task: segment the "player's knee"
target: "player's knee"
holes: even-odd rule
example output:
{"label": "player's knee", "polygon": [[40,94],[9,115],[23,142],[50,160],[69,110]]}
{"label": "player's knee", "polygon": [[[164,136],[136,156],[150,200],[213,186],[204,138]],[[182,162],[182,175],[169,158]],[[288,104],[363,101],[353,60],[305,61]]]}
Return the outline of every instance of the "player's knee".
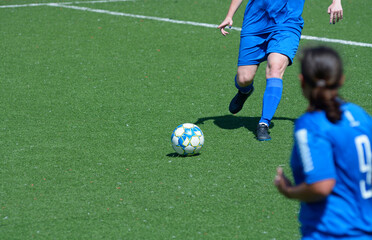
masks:
{"label": "player's knee", "polygon": [[253,82],[253,77],[255,77],[250,75],[250,74],[238,74],[236,79],[239,86],[244,87],[248,86],[249,85]]}
{"label": "player's knee", "polygon": [[269,78],[282,78],[284,74],[284,72],[289,63],[288,57],[287,57],[283,55],[274,55],[269,57],[267,66],[266,71],[266,77]]}
{"label": "player's knee", "polygon": [[287,64],[281,63],[272,63],[269,65],[268,63],[266,71],[266,77],[269,78],[282,78],[284,74],[284,72],[286,68]]}

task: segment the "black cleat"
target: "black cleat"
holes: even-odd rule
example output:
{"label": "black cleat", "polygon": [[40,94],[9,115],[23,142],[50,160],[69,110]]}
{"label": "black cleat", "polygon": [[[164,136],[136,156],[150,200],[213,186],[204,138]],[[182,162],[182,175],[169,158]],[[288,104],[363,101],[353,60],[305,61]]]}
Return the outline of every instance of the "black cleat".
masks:
{"label": "black cleat", "polygon": [[245,94],[239,91],[238,92],[231,101],[229,107],[229,111],[233,114],[235,114],[239,112],[242,108],[245,102],[249,96],[253,93],[254,89],[253,85],[252,88],[247,94]]}
{"label": "black cleat", "polygon": [[269,132],[269,126],[267,124],[263,123],[259,123],[257,126],[256,132],[257,136],[256,134],[258,140],[261,141],[266,141],[271,140],[271,138],[268,132]]}

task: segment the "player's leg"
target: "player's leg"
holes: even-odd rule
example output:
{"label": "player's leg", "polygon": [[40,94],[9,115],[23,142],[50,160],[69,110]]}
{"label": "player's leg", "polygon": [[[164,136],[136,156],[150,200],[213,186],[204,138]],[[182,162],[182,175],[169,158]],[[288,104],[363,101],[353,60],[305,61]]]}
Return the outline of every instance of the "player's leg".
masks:
{"label": "player's leg", "polygon": [[274,52],[269,54],[267,59],[266,76],[267,79],[272,78],[277,78],[282,79],[282,78],[287,67],[290,63],[289,57],[285,55],[280,53],[274,53]]}
{"label": "player's leg", "polygon": [[268,125],[273,117],[278,106],[282,95],[283,83],[282,79],[284,74],[284,72],[289,63],[289,60],[287,56],[279,53],[270,53],[267,60],[266,77],[266,87],[263,99],[263,104],[262,115],[259,123],[264,123]]}
{"label": "player's leg", "polygon": [[253,84],[253,80],[255,75],[258,68],[258,65],[247,65],[243,66],[239,66],[237,72],[237,74],[235,80],[236,85],[238,85],[237,88],[241,88],[244,92],[247,92],[242,89],[248,87]]}
{"label": "player's leg", "polygon": [[229,107],[229,111],[234,114],[238,113],[242,108],[245,102],[249,96],[253,93],[254,89],[253,84],[253,80],[258,67],[258,65],[248,65],[246,66],[239,66],[237,71],[237,75],[235,77],[235,85],[238,90],[237,94],[234,97],[231,101]]}
{"label": "player's leg", "polygon": [[263,99],[262,115],[257,128],[257,139],[263,141],[271,139],[268,130],[271,121],[273,117],[281,99],[283,86],[283,81],[282,81],[285,70],[288,65],[291,65],[298,48],[301,32],[290,29],[281,29],[281,31],[275,32],[270,35],[267,49],[268,58],[267,56],[266,81],[266,87]]}
{"label": "player's leg", "polygon": [[253,80],[257,70],[259,63],[265,59],[265,51],[262,49],[266,49],[266,41],[267,33],[262,35],[254,36],[242,36],[240,43],[238,65],[237,75],[235,77],[235,85],[238,90],[237,94],[234,97],[231,101],[229,107],[229,111],[234,114],[238,113],[242,108],[245,102],[249,96],[253,93],[254,89],[253,84]]}
{"label": "player's leg", "polygon": [[266,77],[266,87],[263,99],[262,115],[257,128],[257,139],[263,141],[272,139],[271,138],[268,132],[268,128],[278,106],[281,99],[283,86],[282,78],[285,70],[289,63],[289,60],[287,56],[282,54],[276,53],[270,53],[267,60]]}

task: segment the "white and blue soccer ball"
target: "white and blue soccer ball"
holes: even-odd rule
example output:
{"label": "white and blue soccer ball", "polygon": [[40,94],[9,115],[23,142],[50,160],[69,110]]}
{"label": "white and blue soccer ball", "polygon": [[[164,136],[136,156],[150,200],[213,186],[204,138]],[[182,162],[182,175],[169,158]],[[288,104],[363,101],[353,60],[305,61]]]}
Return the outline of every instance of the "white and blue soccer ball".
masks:
{"label": "white and blue soccer ball", "polygon": [[204,137],[203,133],[200,128],[196,125],[191,123],[185,123],[176,127],[173,132],[171,138],[172,146],[175,151],[180,155],[187,156],[193,155],[199,153],[204,144]]}

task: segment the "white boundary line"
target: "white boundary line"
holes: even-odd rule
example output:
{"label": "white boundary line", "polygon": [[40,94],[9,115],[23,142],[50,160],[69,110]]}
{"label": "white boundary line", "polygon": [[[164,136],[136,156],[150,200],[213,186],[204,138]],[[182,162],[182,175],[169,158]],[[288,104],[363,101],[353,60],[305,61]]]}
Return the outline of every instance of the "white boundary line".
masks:
{"label": "white boundary line", "polygon": [[140,15],[126,13],[109,11],[108,10],[94,9],[86,7],[82,7],[66,5],[56,3],[52,3],[47,6],[61,7],[91,12],[109,14],[109,15],[122,16],[136,18],[153,20],[172,23],[188,25],[201,26],[211,28],[217,28],[218,25],[213,24],[203,23],[188,21],[175,20],[167,18],[154,17],[150,16]]}
{"label": "white boundary line", "polygon": [[51,4],[61,4],[61,5],[65,4],[69,5],[70,4],[83,4],[85,3],[90,4],[101,3],[120,2],[135,1],[133,0],[99,0],[95,1],[80,1],[68,2],[50,3],[36,3],[30,4],[12,5],[0,5],[0,8],[12,8],[25,7],[44,6],[48,6]]}
{"label": "white boundary line", "polygon": [[[177,20],[167,18],[163,18],[150,16],[139,15],[119,12],[107,11],[109,10],[94,9],[86,7],[71,6],[71,4],[88,3],[103,3],[116,2],[135,1],[133,0],[99,0],[97,1],[82,1],[59,3],[32,4],[16,5],[6,5],[0,6],[0,8],[13,8],[18,7],[41,6],[47,6],[68,8],[78,10],[90,12],[100,13],[118,16],[122,16],[135,18],[146,19],[171,23],[189,25],[205,27],[210,28],[214,28],[216,29],[218,25],[205,23]],[[332,39],[328,38],[303,35],[302,34],[301,39],[318,41],[322,42],[337,43],[345,45],[358,46],[363,47],[367,47],[372,48],[372,44],[359,42],[336,39]],[[233,27],[232,26],[231,30],[241,31],[241,28]]]}
{"label": "white boundary line", "polygon": [[[51,4],[48,6],[52,6],[68,8],[90,12],[103,13],[111,15],[122,16],[136,18],[153,20],[172,23],[199,26],[210,28],[214,28],[216,29],[218,25],[213,24],[194,22],[190,21],[172,20],[174,19],[156,17],[140,15],[131,14],[119,12],[115,12],[106,10],[95,9],[84,7],[73,6],[57,4]],[[324,42],[340,43],[340,44],[372,48],[372,44],[359,42],[350,41],[335,39],[324,38],[311,36],[302,35],[300,39],[312,40]],[[241,31],[241,28],[232,27],[231,30]]]}
{"label": "white boundary line", "polygon": [[346,45],[358,46],[363,47],[367,47],[372,48],[372,44],[368,43],[366,43],[351,41],[335,39],[326,38],[318,37],[303,35],[302,34],[301,39],[310,40],[312,40],[324,42],[334,43],[338,43]]}

